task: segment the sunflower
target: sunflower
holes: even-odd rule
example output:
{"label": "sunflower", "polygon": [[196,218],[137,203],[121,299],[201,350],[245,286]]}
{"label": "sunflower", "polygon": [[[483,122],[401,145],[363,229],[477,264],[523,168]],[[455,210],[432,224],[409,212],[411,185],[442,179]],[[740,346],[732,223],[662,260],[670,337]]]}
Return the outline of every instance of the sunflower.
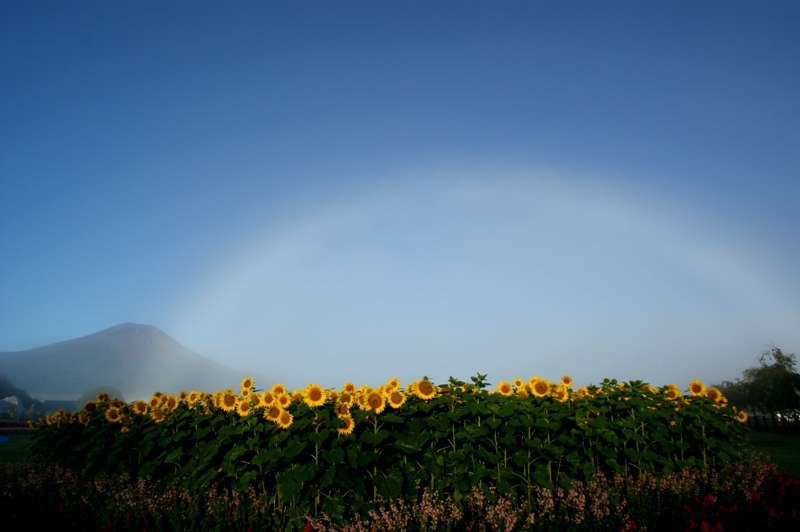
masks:
{"label": "sunflower", "polygon": [[241,382],[240,387],[242,391],[247,390],[248,392],[252,389],[254,385],[254,381],[252,377],[245,377]]}
{"label": "sunflower", "polygon": [[351,395],[351,396],[355,395],[355,394],[357,390],[356,385],[351,382],[346,382],[342,388],[342,393],[347,393]]}
{"label": "sunflower", "polygon": [[172,411],[176,409],[178,405],[178,400],[176,396],[170,395],[166,395],[163,403],[166,410]]}
{"label": "sunflower", "polygon": [[337,416],[341,417],[350,415],[350,413],[349,406],[343,403],[337,403],[334,407],[334,411]]}
{"label": "sunflower", "polygon": [[292,414],[285,410],[281,412],[281,413],[277,421],[277,423],[280,427],[284,429],[288,429],[291,425],[293,421],[293,417]]}
{"label": "sunflower", "polygon": [[296,390],[291,393],[290,398],[293,402],[298,403],[300,403],[304,401],[304,390]]}
{"label": "sunflower", "polygon": [[385,398],[383,399],[388,399],[388,394],[391,392],[383,385],[381,385],[371,391],[379,393]]}
{"label": "sunflower", "polygon": [[97,395],[96,399],[98,403],[101,403],[110,401],[110,395],[106,392],[101,392]]}
{"label": "sunflower", "polygon": [[530,395],[528,391],[527,387],[523,386],[523,387],[517,389],[516,392],[517,397],[521,399],[527,399]]}
{"label": "sunflower", "polygon": [[277,422],[280,416],[283,411],[283,409],[278,406],[273,406],[266,409],[264,413],[264,417],[270,421]]}
{"label": "sunflower", "polygon": [[513,386],[518,390],[524,387],[524,381],[520,378],[518,377],[513,380]]}
{"label": "sunflower", "polygon": [[274,394],[270,391],[265,391],[260,394],[260,401],[263,406],[271,406],[275,403],[275,398]]}
{"label": "sunflower", "polygon": [[316,384],[309,384],[306,388],[304,393],[303,400],[308,406],[312,408],[323,405],[327,398],[327,393],[323,388]]}
{"label": "sunflower", "polygon": [[348,435],[353,432],[355,427],[355,423],[352,417],[348,415],[349,416],[339,416],[339,418],[342,422],[343,426],[338,428],[337,431],[339,435]]}
{"label": "sunflower", "polygon": [[292,401],[292,397],[287,394],[283,394],[279,396],[278,396],[274,404],[277,404],[279,407],[284,408],[288,408]]}
{"label": "sunflower", "polygon": [[250,401],[246,398],[241,399],[243,400],[238,401],[236,406],[236,410],[239,415],[243,417],[249,415],[251,411]]}
{"label": "sunflower", "polygon": [[337,398],[337,404],[341,404],[345,405],[349,408],[353,404],[355,400],[354,395],[349,392],[342,391]]}
{"label": "sunflower", "polygon": [[554,397],[557,401],[561,402],[565,402],[569,396],[568,387],[564,385],[560,385],[555,388],[551,393],[552,397]]}
{"label": "sunflower", "polygon": [[581,399],[589,395],[590,393],[588,387],[582,387],[577,390],[573,395],[573,399]]}
{"label": "sunflower", "polygon": [[391,393],[388,398],[388,402],[391,407],[396,409],[401,407],[405,403],[406,395],[402,391],[396,390]]}
{"label": "sunflower", "polygon": [[560,381],[562,385],[568,388],[572,387],[573,381],[573,380],[569,375],[565,375],[561,377]]}
{"label": "sunflower", "polygon": [[400,386],[400,382],[397,378],[391,377],[388,381],[385,387],[386,389],[389,393],[392,391],[397,390]]}
{"label": "sunflower", "polygon": [[495,392],[503,395],[508,396],[512,395],[513,391],[512,387],[510,383],[506,381],[500,381],[497,386]]}
{"label": "sunflower", "polygon": [[150,415],[151,419],[156,423],[160,422],[164,419],[164,415],[163,410],[159,408],[156,408],[151,410]]}
{"label": "sunflower", "polygon": [[200,396],[198,392],[193,390],[188,394],[187,398],[187,402],[188,402],[190,406],[194,404],[199,400]]}
{"label": "sunflower", "polygon": [[671,387],[667,387],[664,393],[669,400],[676,400],[681,397],[681,392],[676,388]]}
{"label": "sunflower", "polygon": [[695,396],[699,396],[704,394],[706,390],[705,385],[701,381],[695,380],[691,380],[689,387],[689,391],[691,395]]}
{"label": "sunflower", "polygon": [[329,399],[332,401],[336,401],[338,397],[339,394],[335,389],[331,389],[327,391],[328,400]]}
{"label": "sunflower", "polygon": [[368,408],[372,410],[377,414],[383,413],[386,405],[386,401],[383,394],[378,391],[372,391],[367,397],[366,403]]}
{"label": "sunflower", "polygon": [[715,387],[711,387],[706,390],[705,395],[708,398],[715,402],[716,402],[722,397],[722,393],[719,389]]}
{"label": "sunflower", "polygon": [[363,410],[368,410],[369,408],[368,404],[367,403],[368,394],[361,393],[359,392],[356,396],[355,401],[357,405],[358,403],[359,408]]}
{"label": "sunflower", "polygon": [[240,390],[240,396],[243,397],[248,397],[251,395],[252,391],[251,389],[244,389],[244,388]]}
{"label": "sunflower", "polygon": [[141,400],[136,400],[132,405],[131,409],[135,414],[140,415],[147,415],[147,403]]}
{"label": "sunflower", "polygon": [[121,414],[119,409],[115,406],[111,406],[106,410],[105,415],[106,420],[113,423],[121,421]]}
{"label": "sunflower", "polygon": [[286,388],[283,384],[277,383],[272,386],[270,391],[271,391],[274,396],[282,395],[288,393]]}
{"label": "sunflower", "polygon": [[98,405],[97,404],[97,403],[93,401],[88,401],[84,406],[83,410],[88,413],[90,413],[96,410]]}
{"label": "sunflower", "polygon": [[264,406],[261,401],[261,395],[256,393],[255,393],[248,395],[248,399],[251,403],[252,408],[257,408],[263,406]]}
{"label": "sunflower", "polygon": [[219,403],[219,407],[226,411],[231,411],[235,409],[237,404],[237,399],[235,395],[232,390],[227,390],[222,393]]}
{"label": "sunflower", "polygon": [[84,413],[80,413],[77,418],[77,422],[83,426],[87,426],[90,420],[88,415]]}
{"label": "sunflower", "polygon": [[436,395],[436,388],[427,380],[422,380],[417,382],[414,391],[415,395],[421,399],[426,400],[433,399]]}
{"label": "sunflower", "polygon": [[738,421],[742,423],[746,423],[748,419],[748,414],[744,411],[740,411],[736,413],[736,417]]}
{"label": "sunflower", "polygon": [[160,406],[161,402],[160,396],[156,396],[154,395],[149,399],[148,404],[150,408],[157,408]]}
{"label": "sunflower", "polygon": [[536,380],[532,383],[531,388],[533,394],[537,397],[544,397],[550,394],[551,385],[550,382],[545,379],[540,378],[536,378]]}
{"label": "sunflower", "polygon": [[181,391],[178,396],[181,401],[185,401],[188,399],[189,393],[190,392],[182,391]]}

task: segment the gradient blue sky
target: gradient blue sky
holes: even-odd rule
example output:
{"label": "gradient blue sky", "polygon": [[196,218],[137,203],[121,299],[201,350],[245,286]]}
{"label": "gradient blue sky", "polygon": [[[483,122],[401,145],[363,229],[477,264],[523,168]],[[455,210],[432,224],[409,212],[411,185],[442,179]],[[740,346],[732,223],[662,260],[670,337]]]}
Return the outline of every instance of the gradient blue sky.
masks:
{"label": "gradient blue sky", "polygon": [[405,383],[427,375],[438,381],[488,372],[490,381],[571,374],[579,385],[611,378],[686,385],[692,377],[712,382],[735,378],[772,344],[800,354],[800,5],[796,2],[476,2],[462,1],[264,2],[51,2],[11,0],[0,3],[0,352],[21,350],[92,333],[124,321],[152,324],[205,357],[297,387],[313,382],[336,387],[348,380],[376,385],[395,375]]}

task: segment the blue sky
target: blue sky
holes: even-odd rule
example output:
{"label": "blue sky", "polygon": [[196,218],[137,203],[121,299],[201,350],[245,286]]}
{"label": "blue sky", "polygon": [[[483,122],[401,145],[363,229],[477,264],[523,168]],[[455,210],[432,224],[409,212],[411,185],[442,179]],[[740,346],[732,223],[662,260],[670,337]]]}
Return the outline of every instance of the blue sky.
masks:
{"label": "blue sky", "polygon": [[611,378],[655,383],[733,380],[770,344],[800,354],[800,98],[800,6],[793,2],[51,2],[7,1],[0,4],[0,352],[21,350],[92,333],[122,322],[150,323],[205,357],[297,387],[313,382],[336,387],[348,380],[376,385],[395,375],[406,383],[426,375],[438,381],[488,372],[490,382],[537,375],[554,379],[570,373],[579,385]]}

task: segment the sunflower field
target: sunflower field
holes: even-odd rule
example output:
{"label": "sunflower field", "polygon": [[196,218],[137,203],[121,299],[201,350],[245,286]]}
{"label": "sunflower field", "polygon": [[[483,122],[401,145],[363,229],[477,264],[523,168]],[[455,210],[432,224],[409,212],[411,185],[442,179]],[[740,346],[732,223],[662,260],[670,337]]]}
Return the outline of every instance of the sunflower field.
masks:
{"label": "sunflower field", "polygon": [[506,500],[533,500],[542,489],[559,490],[603,476],[632,478],[678,474],[682,471],[712,471],[743,458],[746,414],[728,406],[720,391],[693,380],[685,393],[673,384],[655,388],[642,382],[603,381],[601,385],[574,389],[568,375],[553,383],[540,377],[488,385],[484,374],[464,382],[452,378],[441,386],[424,378],[403,388],[396,378],[374,388],[346,383],[339,389],[326,389],[315,384],[291,392],[280,383],[261,391],[249,377],[243,380],[239,391],[183,392],[177,396],[156,392],[149,400],[125,403],[102,393],[77,413],[58,412],[34,424],[32,451],[39,461],[91,475],[135,477],[197,493],[213,488],[258,492],[277,527],[301,529],[312,518],[338,524],[373,511],[381,501],[418,501],[421,493],[459,503],[477,496]]}

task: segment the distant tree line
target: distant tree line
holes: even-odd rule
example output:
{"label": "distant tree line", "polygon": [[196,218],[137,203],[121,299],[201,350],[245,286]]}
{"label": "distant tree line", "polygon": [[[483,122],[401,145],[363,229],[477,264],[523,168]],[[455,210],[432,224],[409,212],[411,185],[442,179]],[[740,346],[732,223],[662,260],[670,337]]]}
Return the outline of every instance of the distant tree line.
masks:
{"label": "distant tree line", "polygon": [[760,354],[758,358],[759,365],[744,370],[741,377],[734,382],[724,381],[717,386],[732,405],[756,415],[776,415],[780,417],[797,419],[800,414],[800,375],[796,370],[796,358],[794,354],[785,354],[778,348],[774,346]]}
{"label": "distant tree line", "polygon": [[22,416],[23,412],[30,412],[33,416],[42,404],[31,398],[27,391],[15,386],[9,378],[0,374],[0,400],[15,396],[22,410],[21,412],[13,412],[17,407],[12,407],[11,412],[7,408],[7,404],[4,404],[5,408],[0,409],[0,419],[7,418],[16,419]]}
{"label": "distant tree line", "polygon": [[[107,392],[110,396],[124,401],[122,393],[115,388],[108,386],[97,386],[87,389],[77,401],[40,401],[32,398],[27,391],[14,385],[10,379],[4,375],[0,375],[0,400],[11,397],[16,397],[22,407],[19,417],[24,421],[37,419],[60,408],[69,411],[76,411],[81,409],[86,402],[96,399],[99,392]],[[17,411],[13,415],[5,408],[0,407],[0,419],[17,418]]]}
{"label": "distant tree line", "polygon": [[16,396],[19,400],[26,408],[31,406],[34,402],[34,401],[26,391],[13,385],[10,379],[3,375],[0,375],[0,399],[13,396]]}

